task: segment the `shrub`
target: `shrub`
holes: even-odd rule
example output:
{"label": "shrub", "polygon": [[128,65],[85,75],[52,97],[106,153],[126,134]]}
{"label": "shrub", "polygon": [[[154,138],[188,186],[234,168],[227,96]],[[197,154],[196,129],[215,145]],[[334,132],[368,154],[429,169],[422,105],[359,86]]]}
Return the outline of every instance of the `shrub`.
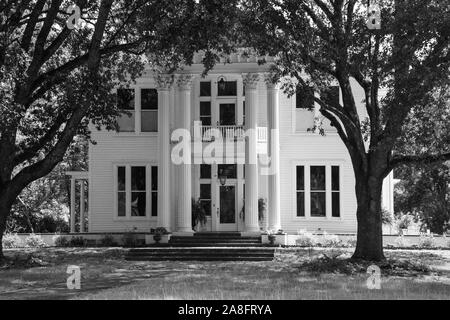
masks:
{"label": "shrub", "polygon": [[60,236],[56,238],[55,242],[55,246],[58,247],[68,247],[69,245],[69,241],[66,237],[62,236]]}
{"label": "shrub", "polygon": [[349,247],[356,247],[357,241],[357,240],[356,236],[351,236],[353,237],[349,237],[345,242],[344,246]]}
{"label": "shrub", "polygon": [[397,227],[400,229],[407,229],[412,224],[413,220],[412,216],[405,214],[407,215],[403,215],[398,219],[397,223]]}
{"label": "shrub", "polygon": [[436,242],[433,236],[420,236],[419,245],[419,247],[424,248],[435,248],[436,246]]}
{"label": "shrub", "polygon": [[69,242],[69,245],[72,247],[83,247],[87,245],[87,240],[80,236],[75,236],[74,238],[73,236]]}
{"label": "shrub", "polygon": [[24,244],[21,239],[17,234],[5,234],[3,237],[3,242],[2,244],[5,249],[15,248],[19,248],[24,246]]}
{"label": "shrub", "polygon": [[100,244],[101,246],[110,247],[115,245],[114,237],[112,235],[108,234],[105,234],[100,240]]}
{"label": "shrub", "polygon": [[42,237],[38,235],[34,234],[30,234],[25,240],[26,245],[29,247],[33,248],[37,248],[46,247],[47,245],[42,239]]}
{"label": "shrub", "polygon": [[122,244],[127,247],[133,247],[137,246],[138,243],[136,234],[133,232],[125,232],[122,238]]}
{"label": "shrub", "polygon": [[318,241],[317,242],[317,237],[311,233],[306,231],[307,230],[300,230],[296,233],[298,234],[298,238],[296,239],[296,243],[298,246],[305,247],[311,247],[316,245]]}
{"label": "shrub", "polygon": [[328,247],[336,247],[340,245],[342,243],[337,235],[332,235],[325,232],[324,231],[323,238],[323,246]]}
{"label": "shrub", "polygon": [[395,239],[394,244],[397,247],[407,247],[409,246],[409,242],[405,239],[404,238],[403,236],[400,236]]}

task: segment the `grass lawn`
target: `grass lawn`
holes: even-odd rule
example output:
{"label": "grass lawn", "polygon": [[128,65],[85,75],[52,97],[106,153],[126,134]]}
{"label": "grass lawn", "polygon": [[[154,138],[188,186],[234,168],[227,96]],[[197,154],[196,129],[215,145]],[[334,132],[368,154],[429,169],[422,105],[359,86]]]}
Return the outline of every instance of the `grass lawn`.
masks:
{"label": "grass lawn", "polygon": [[[386,257],[395,262],[381,266],[382,271],[381,290],[368,290],[366,282],[369,275],[365,273],[367,265],[347,262],[352,250],[309,249],[281,249],[277,251],[275,260],[271,262],[130,262],[123,259],[124,250],[109,248],[46,248],[40,249],[6,250],[6,255],[15,262],[8,268],[0,269],[0,299],[270,299],[450,299],[450,251],[386,251]],[[81,290],[68,290],[66,284],[68,265],[78,265],[81,269]]]}

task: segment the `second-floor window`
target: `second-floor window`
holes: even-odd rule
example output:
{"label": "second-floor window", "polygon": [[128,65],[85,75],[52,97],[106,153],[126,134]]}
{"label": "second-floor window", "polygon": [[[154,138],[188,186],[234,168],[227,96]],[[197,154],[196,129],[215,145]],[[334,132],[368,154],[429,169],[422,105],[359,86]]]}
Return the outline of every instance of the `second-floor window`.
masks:
{"label": "second-floor window", "polygon": [[313,110],[314,106],[314,91],[312,87],[304,88],[299,87],[297,88],[296,97],[296,108],[298,109],[302,109]]}
{"label": "second-floor window", "polygon": [[[156,89],[148,88],[141,88],[131,89],[119,88],[117,91],[117,103],[120,110],[126,111],[126,113],[122,114],[117,120],[120,132],[136,132],[138,125],[141,132],[158,132],[158,94]],[[140,105],[136,103],[136,93],[140,93]],[[138,118],[136,112],[136,110],[140,110]]]}

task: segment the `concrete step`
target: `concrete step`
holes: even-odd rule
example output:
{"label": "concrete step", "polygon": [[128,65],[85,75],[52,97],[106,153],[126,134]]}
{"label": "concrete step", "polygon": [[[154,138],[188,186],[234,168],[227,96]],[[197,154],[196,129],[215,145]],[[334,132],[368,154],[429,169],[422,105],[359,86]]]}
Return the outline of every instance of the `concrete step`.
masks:
{"label": "concrete step", "polygon": [[169,244],[173,247],[263,247],[267,246],[267,245],[260,243],[245,243],[239,242],[239,243],[217,242],[211,243],[205,242],[207,243],[191,242],[183,242],[177,243],[179,242],[175,243],[171,243]]}
{"label": "concrete step", "polygon": [[194,237],[235,237],[241,237],[241,233],[239,232],[196,232],[195,234],[194,232]]}
{"label": "concrete step", "polygon": [[228,243],[236,243],[234,242],[243,243],[261,243],[261,239],[233,239],[213,238],[209,239],[203,238],[192,238],[188,239],[184,238],[171,238],[170,241],[172,243],[188,242],[209,243],[215,242]]}

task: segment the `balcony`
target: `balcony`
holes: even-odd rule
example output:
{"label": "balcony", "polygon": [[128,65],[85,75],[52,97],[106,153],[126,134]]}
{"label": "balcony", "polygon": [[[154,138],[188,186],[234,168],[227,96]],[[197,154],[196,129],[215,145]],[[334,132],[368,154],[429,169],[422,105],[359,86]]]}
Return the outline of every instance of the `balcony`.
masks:
{"label": "balcony", "polygon": [[[245,136],[245,131],[244,126],[240,125],[228,125],[220,126],[200,125],[202,124],[194,126],[194,137],[201,137],[202,142],[211,142],[215,140],[220,137],[225,141],[235,141],[244,140]],[[267,127],[257,127],[257,143],[267,143]]]}

